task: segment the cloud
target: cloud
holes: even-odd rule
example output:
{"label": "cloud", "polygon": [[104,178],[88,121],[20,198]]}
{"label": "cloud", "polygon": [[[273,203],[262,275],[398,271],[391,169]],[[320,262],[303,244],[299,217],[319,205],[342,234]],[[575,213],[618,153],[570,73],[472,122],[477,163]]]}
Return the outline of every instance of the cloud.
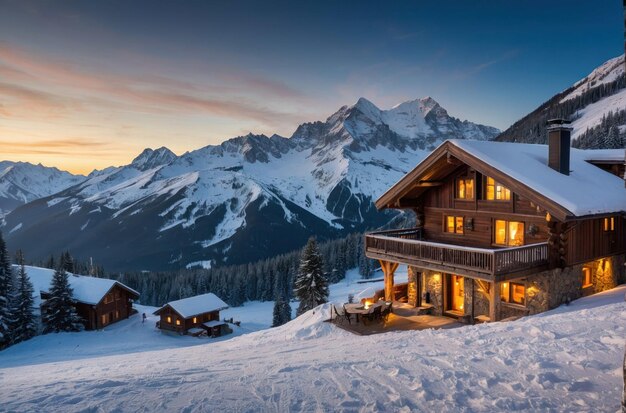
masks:
{"label": "cloud", "polygon": [[[219,73],[200,81],[183,80],[162,75],[149,68],[141,74],[105,72],[86,68],[70,62],[41,57],[5,43],[0,43],[0,73],[4,82],[0,85],[0,94],[4,99],[2,113],[6,116],[39,116],[43,118],[104,110],[110,112],[123,111],[164,114],[197,114],[236,119],[248,119],[269,126],[275,126],[287,122],[291,123],[303,115],[291,108],[304,105],[306,98],[303,93],[275,80],[245,72]],[[29,87],[20,86],[27,79]],[[290,105],[285,105],[285,100],[291,100]]]}
{"label": "cloud", "polygon": [[8,140],[4,139],[0,139],[0,153],[7,154],[35,154],[58,155],[81,154],[88,154],[97,156],[103,152],[109,153],[114,152],[124,153],[125,148],[115,145],[111,142],[101,141],[84,138],[64,138],[62,139],[49,139],[29,141]]}

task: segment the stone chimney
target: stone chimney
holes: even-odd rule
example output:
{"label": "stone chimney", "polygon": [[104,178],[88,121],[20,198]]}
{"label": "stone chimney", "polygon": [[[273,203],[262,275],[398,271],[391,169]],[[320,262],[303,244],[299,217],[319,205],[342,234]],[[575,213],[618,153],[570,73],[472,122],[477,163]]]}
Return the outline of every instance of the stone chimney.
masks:
{"label": "stone chimney", "polygon": [[570,156],[571,134],[572,129],[570,125],[570,121],[563,119],[552,119],[547,121],[548,139],[548,166],[557,171],[565,175],[569,175],[570,169]]}

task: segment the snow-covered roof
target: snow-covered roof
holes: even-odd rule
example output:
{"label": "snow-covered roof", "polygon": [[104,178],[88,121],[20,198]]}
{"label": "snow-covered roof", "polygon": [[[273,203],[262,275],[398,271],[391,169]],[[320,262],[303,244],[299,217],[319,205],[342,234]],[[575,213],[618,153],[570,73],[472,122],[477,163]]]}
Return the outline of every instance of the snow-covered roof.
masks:
{"label": "snow-covered roof", "polygon": [[600,162],[625,162],[626,156],[626,149],[587,149],[582,151],[584,154],[586,160],[591,162],[595,161]]}
{"label": "snow-covered roof", "polygon": [[204,294],[169,302],[154,313],[157,314],[164,308],[168,306],[184,318],[189,318],[201,314],[214,311],[219,311],[228,308],[228,305],[213,293]]}
{"label": "snow-covered roof", "polygon": [[[73,297],[76,301],[87,304],[94,305],[98,304],[111,289],[116,284],[129,291],[139,296],[138,292],[123,284],[114,280],[74,274],[68,273],[68,278],[70,286],[73,290]],[[40,292],[49,292],[54,270],[50,269],[30,266],[25,266],[26,271],[33,284],[35,294],[38,298]],[[14,265],[14,271],[17,271],[18,266]]]}
{"label": "snow-covered roof", "polygon": [[[572,148],[570,158],[570,174],[566,175],[559,173],[548,166],[548,146],[544,145],[501,142],[458,140],[450,140],[449,142],[517,181],[555,202],[568,210],[575,216],[579,216],[626,211],[626,191],[624,180],[589,163],[590,159],[601,154],[600,152]],[[615,156],[617,152],[607,150],[603,154]]]}

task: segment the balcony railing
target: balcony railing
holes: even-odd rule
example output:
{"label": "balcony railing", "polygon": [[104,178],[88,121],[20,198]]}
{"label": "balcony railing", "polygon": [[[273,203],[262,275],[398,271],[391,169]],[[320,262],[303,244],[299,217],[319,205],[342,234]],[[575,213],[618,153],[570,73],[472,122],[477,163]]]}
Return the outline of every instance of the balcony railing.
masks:
{"label": "balcony railing", "polygon": [[422,232],[418,229],[408,229],[377,232],[366,235],[366,254],[371,258],[382,259],[414,265],[430,264],[442,269],[463,270],[485,275],[489,278],[523,271],[548,265],[548,243],[541,243],[509,248],[489,249],[462,246],[426,241],[422,241]]}

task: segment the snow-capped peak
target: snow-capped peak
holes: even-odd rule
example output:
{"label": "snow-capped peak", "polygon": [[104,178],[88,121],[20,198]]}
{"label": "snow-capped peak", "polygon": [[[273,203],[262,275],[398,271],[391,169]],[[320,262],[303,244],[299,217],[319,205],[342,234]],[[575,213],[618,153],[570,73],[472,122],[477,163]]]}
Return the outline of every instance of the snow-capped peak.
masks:
{"label": "snow-capped peak", "polygon": [[178,157],[166,147],[162,147],[155,150],[148,148],[144,149],[141,154],[136,157],[132,162],[131,165],[138,169],[143,171],[168,164]]}
{"label": "snow-capped peak", "polygon": [[561,101],[561,103],[574,98],[580,95],[590,89],[613,81],[624,76],[624,60],[625,56],[623,53],[622,55],[611,59],[595,69],[588,75],[584,78],[580,80],[573,85],[574,89],[566,96]]}

